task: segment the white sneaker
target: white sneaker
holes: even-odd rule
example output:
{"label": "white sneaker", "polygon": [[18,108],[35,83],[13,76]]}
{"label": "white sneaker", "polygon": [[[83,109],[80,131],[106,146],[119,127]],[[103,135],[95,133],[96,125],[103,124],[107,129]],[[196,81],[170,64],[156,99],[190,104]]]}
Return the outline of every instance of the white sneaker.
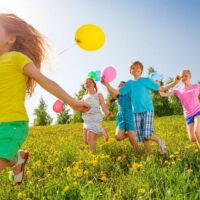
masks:
{"label": "white sneaker", "polygon": [[164,141],[159,139],[157,143],[160,149],[162,154],[166,154],[167,153],[167,149],[166,145]]}

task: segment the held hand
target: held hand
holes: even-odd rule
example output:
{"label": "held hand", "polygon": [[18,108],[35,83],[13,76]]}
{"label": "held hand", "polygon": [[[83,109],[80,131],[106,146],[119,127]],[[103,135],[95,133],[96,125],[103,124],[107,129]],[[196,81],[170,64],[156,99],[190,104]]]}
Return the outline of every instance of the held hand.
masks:
{"label": "held hand", "polygon": [[73,107],[72,107],[75,111],[86,112],[91,108],[90,105],[89,105],[86,103],[82,101],[77,102],[79,101],[77,101]]}
{"label": "held hand", "polygon": [[155,82],[159,85],[160,85],[160,81],[159,80],[155,80]]}
{"label": "held hand", "polygon": [[105,87],[109,86],[109,83],[104,81],[104,79],[102,77],[101,82]]}
{"label": "held hand", "polygon": [[178,74],[174,80],[175,83],[178,84],[180,82],[181,78],[180,74],[179,76]]}
{"label": "held hand", "polygon": [[163,92],[159,92],[161,97],[164,97],[165,95],[165,93]]}

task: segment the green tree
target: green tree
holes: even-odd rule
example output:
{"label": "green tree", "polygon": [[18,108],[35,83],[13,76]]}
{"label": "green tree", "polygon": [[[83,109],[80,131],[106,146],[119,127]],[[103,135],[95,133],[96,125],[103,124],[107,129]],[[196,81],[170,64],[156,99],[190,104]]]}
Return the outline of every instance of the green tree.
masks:
{"label": "green tree", "polygon": [[47,111],[47,106],[43,98],[41,97],[38,108],[34,109],[34,111],[33,115],[37,116],[36,117],[34,120],[34,126],[42,126],[49,125],[51,124],[53,120],[47,112],[46,109]]}
{"label": "green tree", "polygon": [[71,119],[70,109],[67,108],[67,104],[66,106],[65,104],[62,112],[57,114],[57,124],[69,124]]}
{"label": "green tree", "polygon": [[[73,123],[79,122],[83,122],[82,117],[82,116],[81,112],[74,112],[72,116],[71,121]],[[86,93],[86,87],[85,89],[84,84],[81,84],[81,88],[78,92],[78,93],[75,94],[75,98],[78,100],[81,100]]]}

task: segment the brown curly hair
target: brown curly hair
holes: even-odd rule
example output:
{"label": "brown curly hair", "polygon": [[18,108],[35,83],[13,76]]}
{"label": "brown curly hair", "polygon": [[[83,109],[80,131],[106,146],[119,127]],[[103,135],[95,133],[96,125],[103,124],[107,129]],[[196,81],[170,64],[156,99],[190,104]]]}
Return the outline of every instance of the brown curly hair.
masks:
{"label": "brown curly hair", "polygon": [[[36,67],[36,68],[40,70],[41,66],[41,64],[46,55],[47,40],[46,40],[44,36],[40,33],[32,26],[14,14],[12,14],[0,13],[0,23],[8,34],[13,34],[16,38],[15,42],[11,45],[10,50],[11,51],[15,51],[23,53],[31,59]],[[27,93],[31,96],[33,92],[36,85],[36,82],[30,77],[28,77],[27,85],[26,89]]]}

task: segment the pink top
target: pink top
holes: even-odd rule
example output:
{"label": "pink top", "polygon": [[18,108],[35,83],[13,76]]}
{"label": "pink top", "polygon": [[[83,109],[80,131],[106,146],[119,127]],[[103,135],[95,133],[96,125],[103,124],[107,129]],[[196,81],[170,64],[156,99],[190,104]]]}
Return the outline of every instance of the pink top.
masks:
{"label": "pink top", "polygon": [[186,118],[194,115],[198,112],[200,112],[200,104],[199,99],[200,89],[200,85],[198,84],[194,84],[187,87],[183,87],[178,89],[175,89],[174,91],[176,95],[180,100],[183,108],[184,114]]}

